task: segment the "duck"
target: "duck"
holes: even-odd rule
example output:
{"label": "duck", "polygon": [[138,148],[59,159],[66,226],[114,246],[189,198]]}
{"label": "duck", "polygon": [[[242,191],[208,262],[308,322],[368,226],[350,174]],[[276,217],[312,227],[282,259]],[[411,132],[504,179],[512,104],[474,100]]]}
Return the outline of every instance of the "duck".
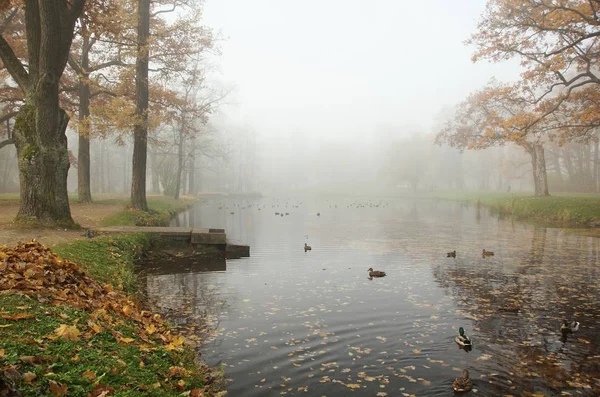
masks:
{"label": "duck", "polygon": [[490,256],[494,256],[494,252],[490,251],[485,251],[487,250],[483,249],[482,254],[483,257]]}
{"label": "duck", "polygon": [[319,216],[321,215],[319,211],[316,215]]}
{"label": "duck", "polygon": [[451,252],[449,252],[447,253],[447,257],[451,257],[456,258],[456,250],[455,250]]}
{"label": "duck", "polygon": [[91,229],[87,229],[86,233],[86,237],[89,238],[93,238],[94,236],[94,234],[92,230]]}
{"label": "duck", "polygon": [[459,327],[459,334],[455,339],[456,343],[461,346],[472,346],[472,342],[470,338],[465,334],[463,327]]}
{"label": "duck", "polygon": [[374,268],[369,268],[368,270],[370,278],[371,277],[385,277],[386,275],[387,274],[383,271],[377,271],[372,269]]}
{"label": "duck", "polygon": [[304,250],[305,252],[313,249],[312,248],[311,246],[310,246],[306,243],[304,245]]}
{"label": "duck", "polygon": [[469,377],[469,373],[467,369],[463,370],[461,376],[457,377],[454,381],[452,385],[454,391],[457,392],[467,392],[471,390],[473,386],[473,382],[472,381]]}
{"label": "duck", "polygon": [[580,324],[579,322],[575,321],[574,320],[570,322],[565,319],[562,323],[560,329],[562,334],[564,335],[576,332],[579,330]]}

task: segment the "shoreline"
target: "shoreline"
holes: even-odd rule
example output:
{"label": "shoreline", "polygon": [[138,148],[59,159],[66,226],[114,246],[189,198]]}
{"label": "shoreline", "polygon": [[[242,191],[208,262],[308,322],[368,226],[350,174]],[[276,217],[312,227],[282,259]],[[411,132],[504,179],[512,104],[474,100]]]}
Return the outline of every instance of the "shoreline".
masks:
{"label": "shoreline", "polygon": [[[0,332],[4,335],[0,339],[0,391],[18,391],[24,396],[36,396],[41,394],[64,395],[111,395],[124,392],[131,396],[177,396],[186,393],[191,396],[223,396],[223,369],[209,367],[202,362],[194,349],[198,341],[188,340],[163,318],[145,297],[140,282],[136,260],[152,249],[153,243],[147,234],[138,233],[116,236],[99,236],[91,239],[79,238],[57,243],[48,248],[37,242],[23,243],[0,247]],[[112,214],[106,222],[154,222],[162,224],[200,200],[161,200],[149,217],[126,209]],[[17,284],[8,281],[20,278],[25,280]]]}
{"label": "shoreline", "polygon": [[600,237],[600,195],[579,195],[531,196],[519,193],[460,192],[441,192],[426,197],[433,199],[463,202],[469,205],[486,207],[493,214],[512,217],[513,219],[543,226],[562,229],[568,232],[580,233],[589,236]]}

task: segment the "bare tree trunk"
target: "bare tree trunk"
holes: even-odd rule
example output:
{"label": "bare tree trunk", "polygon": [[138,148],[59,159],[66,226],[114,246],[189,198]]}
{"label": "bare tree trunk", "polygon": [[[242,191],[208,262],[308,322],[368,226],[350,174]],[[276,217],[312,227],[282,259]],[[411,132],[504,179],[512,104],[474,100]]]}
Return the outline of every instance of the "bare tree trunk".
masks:
{"label": "bare tree trunk", "polygon": [[159,173],[157,155],[156,150],[151,148],[149,153],[151,168],[152,194],[161,194],[160,188]]}
{"label": "bare tree trunk", "polygon": [[594,167],[594,177],[595,191],[596,193],[600,193],[600,159],[599,146],[599,142],[598,139],[595,143],[594,150],[594,155],[593,159]]}
{"label": "bare tree trunk", "polygon": [[136,69],[136,110],[135,115],[136,119],[134,129],[134,141],[132,169],[131,207],[145,211],[148,210],[146,195],[146,172],[147,150],[149,89],[148,84],[149,60],[149,53],[148,44],[150,21],[150,0],[138,0],[138,39]]}
{"label": "bare tree trunk", "polygon": [[535,190],[535,196],[548,196],[547,174],[546,169],[544,151],[543,145],[539,143],[534,144],[529,144],[527,149],[531,156],[532,160],[532,168]]}
{"label": "bare tree trunk", "polygon": [[81,68],[84,75],[79,76],[79,103],[78,116],[79,120],[78,127],[78,202],[90,203],[92,200],[90,182],[90,143],[89,139],[90,129],[89,121],[90,109],[90,87],[88,83],[89,69],[89,37],[84,35],[82,44],[81,63]]}
{"label": "bare tree trunk", "polygon": [[189,160],[188,185],[188,191],[187,189],[188,194],[192,195],[196,195],[195,179],[196,177],[195,166],[195,152],[194,154],[195,148],[195,143],[193,143],[192,146],[190,155]]}
{"label": "bare tree trunk", "polygon": [[183,124],[179,133],[178,140],[178,160],[176,181],[176,185],[175,190],[174,199],[179,199],[181,186],[183,168],[184,158],[184,142],[185,138]]}

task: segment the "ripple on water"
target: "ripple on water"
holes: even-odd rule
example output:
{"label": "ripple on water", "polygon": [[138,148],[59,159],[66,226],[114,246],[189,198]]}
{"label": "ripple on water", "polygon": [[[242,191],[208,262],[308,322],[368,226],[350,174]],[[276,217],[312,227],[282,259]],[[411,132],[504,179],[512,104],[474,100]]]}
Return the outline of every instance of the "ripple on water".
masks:
{"label": "ripple on water", "polygon": [[[468,368],[479,396],[519,395],[525,392],[558,395],[562,392],[586,396],[599,395],[600,356],[595,352],[600,342],[600,288],[598,284],[600,253],[598,240],[493,218],[486,212],[446,202],[374,199],[286,200],[264,199],[253,202],[208,202],[186,218],[197,220],[200,227],[224,227],[230,237],[252,245],[252,258],[227,262],[225,271],[148,274],[147,285],[149,296],[167,308],[180,308],[183,318],[211,318],[214,336],[202,349],[202,357],[210,363],[226,363],[226,376],[234,381],[227,387],[231,396],[307,395],[346,396],[403,395],[434,396],[451,394],[452,380]],[[557,332],[561,319],[575,316],[583,322],[580,332],[562,343]],[[454,340],[461,325],[473,339],[475,348],[469,352],[459,349]],[[388,272],[386,278],[367,280],[368,267]],[[482,248],[497,252],[494,257],[481,258]],[[290,216],[275,217],[270,210],[289,212]],[[446,258],[445,253],[457,249],[457,258]],[[302,250],[305,241],[314,248],[309,253]],[[234,216],[226,207],[236,208]]]}

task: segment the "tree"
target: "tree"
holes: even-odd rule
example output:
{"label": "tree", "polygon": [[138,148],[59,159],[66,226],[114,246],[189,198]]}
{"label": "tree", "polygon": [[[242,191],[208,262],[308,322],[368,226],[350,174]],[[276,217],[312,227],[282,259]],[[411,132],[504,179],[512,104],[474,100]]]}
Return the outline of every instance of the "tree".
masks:
{"label": "tree", "polygon": [[78,155],[77,159],[78,181],[78,201],[83,202],[92,202],[90,182],[90,140],[92,135],[91,102],[94,98],[100,95],[114,95],[114,84],[107,84],[106,77],[102,73],[109,68],[126,66],[121,59],[121,54],[126,43],[131,46],[132,41],[126,37],[127,27],[132,22],[131,18],[124,9],[122,0],[111,0],[104,4],[89,3],[79,19],[71,54],[68,63],[74,73],[72,86],[65,89],[75,94],[71,100],[78,103],[77,109],[78,119]]}
{"label": "tree", "polygon": [[19,110],[13,131],[13,137],[18,155],[20,179],[20,206],[17,218],[34,218],[41,221],[58,222],[73,224],[67,193],[67,175],[70,164],[65,131],[69,120],[68,114],[59,106],[59,82],[67,62],[73,37],[74,26],[84,7],[85,0],[46,0],[42,1],[25,0],[25,18],[27,45],[27,69],[23,60],[19,59],[2,32],[0,36],[0,57],[4,66],[24,94],[25,102]]}
{"label": "tree", "polygon": [[513,143],[523,148],[531,156],[533,178],[535,187],[535,195],[548,195],[547,175],[544,148],[544,143],[547,139],[545,128],[548,120],[543,119],[535,124],[531,121],[539,118],[539,114],[527,106],[528,102],[528,92],[523,90],[521,86],[514,84],[501,84],[493,80],[487,87],[470,95],[458,108],[454,119],[450,120],[438,133],[436,137],[436,144],[446,143],[453,147],[464,149],[483,149],[496,145],[504,145],[508,143]]}
{"label": "tree", "polygon": [[146,172],[147,150],[149,86],[148,82],[149,66],[149,55],[148,40],[150,32],[150,0],[138,0],[138,39],[136,69],[136,106],[134,122],[134,145],[133,150],[132,173],[131,207],[145,211],[148,211],[146,196]]}
{"label": "tree", "polygon": [[522,75],[522,82],[533,94],[528,104],[534,106],[535,116],[526,120],[527,127],[531,127],[545,119],[552,118],[551,122],[546,122],[545,131],[555,131],[562,142],[574,139],[591,139],[594,134],[594,127],[600,126],[600,70],[597,66],[600,61],[600,5],[599,1],[577,0],[489,0],[476,32],[468,42],[475,45],[477,49],[472,60],[487,59],[496,62],[517,57],[525,69]]}

